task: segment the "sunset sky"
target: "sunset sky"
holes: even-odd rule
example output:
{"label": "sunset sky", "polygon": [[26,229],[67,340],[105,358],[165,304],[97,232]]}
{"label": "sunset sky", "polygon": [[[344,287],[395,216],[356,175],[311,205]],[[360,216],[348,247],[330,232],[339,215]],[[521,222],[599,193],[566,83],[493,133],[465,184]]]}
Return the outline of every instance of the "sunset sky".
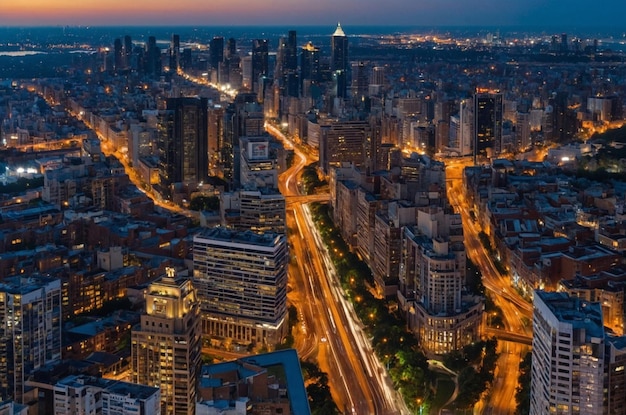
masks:
{"label": "sunset sky", "polygon": [[626,11],[626,0],[606,0],[595,2],[576,0],[359,0],[140,0],[2,0],[0,11],[0,26],[110,25],[193,25],[212,26],[221,25],[320,25],[340,21],[344,24],[355,25],[429,25],[517,26],[522,25],[564,27],[577,26],[581,27],[626,26],[623,22]]}

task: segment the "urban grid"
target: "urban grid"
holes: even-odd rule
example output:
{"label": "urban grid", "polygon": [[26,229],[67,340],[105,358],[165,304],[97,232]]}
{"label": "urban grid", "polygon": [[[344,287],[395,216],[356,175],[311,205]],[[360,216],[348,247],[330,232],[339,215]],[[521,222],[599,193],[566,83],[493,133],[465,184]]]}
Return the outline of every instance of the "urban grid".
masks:
{"label": "urban grid", "polygon": [[600,33],[464,29],[364,28],[336,22],[326,27],[280,28],[107,27],[67,26],[0,29],[0,415],[318,415],[501,414],[626,415],[626,179],[626,37]]}

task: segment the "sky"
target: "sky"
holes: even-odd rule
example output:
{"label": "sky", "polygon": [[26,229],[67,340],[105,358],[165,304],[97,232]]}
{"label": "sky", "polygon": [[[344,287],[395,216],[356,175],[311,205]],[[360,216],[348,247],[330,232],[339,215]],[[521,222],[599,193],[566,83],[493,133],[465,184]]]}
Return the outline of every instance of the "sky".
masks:
{"label": "sky", "polygon": [[626,0],[603,0],[596,2],[585,0],[251,0],[0,0],[0,26],[123,26],[134,25],[151,26],[155,25],[222,26],[229,25],[246,26],[327,25],[339,21],[344,25],[376,26],[490,26],[579,27],[623,27],[626,32]]}

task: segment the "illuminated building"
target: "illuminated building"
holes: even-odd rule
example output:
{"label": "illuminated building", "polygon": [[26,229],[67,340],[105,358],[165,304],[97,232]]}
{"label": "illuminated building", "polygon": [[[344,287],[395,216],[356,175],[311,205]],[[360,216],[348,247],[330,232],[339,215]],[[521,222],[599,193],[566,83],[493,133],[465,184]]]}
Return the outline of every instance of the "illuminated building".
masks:
{"label": "illuminated building", "polygon": [[336,96],[340,98],[347,98],[347,84],[348,56],[348,39],[339,23],[331,38],[331,69],[336,87]]}
{"label": "illuminated building", "polygon": [[201,360],[201,346],[200,311],[196,291],[190,279],[178,277],[174,269],[168,267],[167,274],[149,285],[146,295],[146,308],[139,325],[132,330],[131,353],[132,381],[139,384],[161,388],[161,413],[171,415],[194,415]]}
{"label": "illuminated building", "polygon": [[319,146],[319,163],[320,167],[325,174],[329,173],[331,167],[336,167],[343,163],[352,163],[358,166],[363,166],[366,160],[366,153],[370,146],[372,135],[371,128],[368,122],[364,121],[349,121],[345,122],[335,122],[325,125],[320,125]]}
{"label": "illuminated building", "polygon": [[307,80],[313,83],[319,82],[320,72],[320,50],[311,43],[313,42],[309,42],[301,48],[301,78],[304,83]]}
{"label": "illuminated building", "polygon": [[27,390],[26,382],[33,371],[47,364],[59,361],[61,357],[61,280],[36,276],[24,277],[16,276],[4,279],[0,285],[0,389],[3,399],[9,398],[21,403]]}
{"label": "illuminated building", "polygon": [[265,233],[261,235],[248,231],[242,232],[220,227],[206,230],[194,237],[193,244],[193,268],[194,284],[197,288],[201,303],[204,335],[209,337],[212,342],[232,342],[243,345],[260,344],[272,347],[278,344],[287,333],[287,267],[289,259],[286,237],[282,234]]}
{"label": "illuminated building", "polygon": [[178,183],[198,183],[206,180],[208,173],[208,103],[206,98],[185,97],[167,99],[167,109],[161,114],[158,129],[158,149],[161,190],[169,195],[171,185]]}
{"label": "illuminated building", "polygon": [[502,141],[503,103],[503,95],[497,92],[482,91],[482,90],[474,95],[474,158],[481,157],[491,158],[500,153]]}
{"label": "illuminated building", "polygon": [[256,233],[263,233],[268,232],[280,234],[285,234],[285,198],[277,189],[271,188],[259,188],[255,190],[241,190],[233,192],[222,192],[220,204],[222,225],[243,231],[250,230]]}

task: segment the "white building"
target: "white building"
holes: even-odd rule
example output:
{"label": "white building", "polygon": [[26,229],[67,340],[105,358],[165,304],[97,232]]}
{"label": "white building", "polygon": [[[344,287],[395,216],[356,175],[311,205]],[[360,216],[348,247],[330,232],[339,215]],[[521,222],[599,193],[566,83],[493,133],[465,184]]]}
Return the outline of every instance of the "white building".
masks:
{"label": "white building", "polygon": [[125,382],[82,375],[73,375],[60,380],[54,387],[54,415],[161,415],[160,388]]}
{"label": "white building", "polygon": [[606,413],[603,409],[605,341],[601,307],[599,303],[590,303],[564,293],[536,291],[534,297],[530,415],[565,414],[596,415]]}

